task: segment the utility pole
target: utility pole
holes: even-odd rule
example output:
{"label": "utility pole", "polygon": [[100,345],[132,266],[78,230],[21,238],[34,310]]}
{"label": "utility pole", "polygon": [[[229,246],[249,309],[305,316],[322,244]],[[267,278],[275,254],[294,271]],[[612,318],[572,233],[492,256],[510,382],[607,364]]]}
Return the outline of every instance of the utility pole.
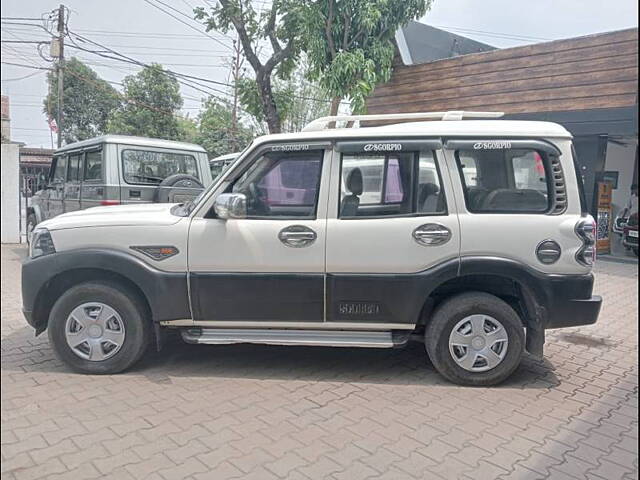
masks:
{"label": "utility pole", "polygon": [[231,126],[231,140],[232,150],[236,151],[238,148],[237,142],[238,122],[238,117],[237,113],[238,107],[238,82],[240,77],[241,59],[241,54],[240,45],[238,40],[233,40],[234,50],[234,58],[232,67],[233,71],[233,102]]}
{"label": "utility pole", "polygon": [[58,134],[57,137],[57,146],[59,149],[62,145],[63,120],[63,109],[64,101],[63,97],[64,67],[64,59],[65,13],[64,5],[60,4],[58,12],[57,33],[58,31],[58,44],[59,52],[57,66],[57,121]]}

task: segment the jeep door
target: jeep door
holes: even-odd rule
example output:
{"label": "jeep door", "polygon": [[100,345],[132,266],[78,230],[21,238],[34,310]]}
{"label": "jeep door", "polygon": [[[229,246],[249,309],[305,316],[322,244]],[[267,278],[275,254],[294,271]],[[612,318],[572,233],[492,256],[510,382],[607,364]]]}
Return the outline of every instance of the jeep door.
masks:
{"label": "jeep door", "polygon": [[[84,162],[83,177],[81,187],[81,208],[84,209],[96,206],[102,205],[105,199],[106,187],[105,182],[106,174],[103,159],[103,147],[85,151],[84,158]],[[112,200],[119,200],[119,196]]]}
{"label": "jeep door", "polygon": [[327,321],[345,323],[382,323],[401,328],[417,322],[429,291],[447,279],[455,277],[459,265],[460,233],[450,177],[446,168],[439,140],[385,140],[376,141],[346,141],[337,143],[328,205],[326,270],[327,274]]}
{"label": "jeep door", "polygon": [[83,152],[76,152],[69,154],[66,181],[64,188],[64,212],[72,212],[80,209],[80,195],[82,176],[83,156],[84,158]]}
{"label": "jeep door", "polygon": [[252,152],[225,177],[213,195],[224,193],[243,193],[247,199],[247,218],[221,220],[210,208],[205,215],[193,217],[189,235],[189,280],[193,316],[196,321],[210,321],[214,324],[230,323],[235,325],[256,323],[273,326],[281,323],[320,322],[324,321],[324,288],[326,209],[331,152],[325,144],[267,144]]}
{"label": "jeep door", "polygon": [[67,173],[67,156],[65,154],[54,157],[52,164],[49,182],[47,186],[48,194],[46,213],[43,219],[46,219],[54,217],[64,212],[64,190]]}

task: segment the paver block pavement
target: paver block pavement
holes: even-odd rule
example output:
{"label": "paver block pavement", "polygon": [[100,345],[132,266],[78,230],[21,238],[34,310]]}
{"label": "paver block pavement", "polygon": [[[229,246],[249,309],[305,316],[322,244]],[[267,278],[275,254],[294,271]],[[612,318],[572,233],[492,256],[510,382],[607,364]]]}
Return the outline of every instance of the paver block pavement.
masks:
{"label": "paver block pavement", "polygon": [[544,361],[526,357],[514,376],[502,385],[490,389],[457,387],[441,379],[427,360],[422,345],[415,343],[402,350],[303,348],[240,345],[212,347],[185,345],[173,337],[160,354],[152,352],[129,372],[114,376],[87,376],[72,373],[55,358],[45,336],[35,337],[21,315],[19,265],[25,248],[2,245],[1,366],[2,479],[71,478],[143,478],[166,480],[173,478],[338,479],[372,478],[515,479],[638,479],[638,328],[637,265],[598,261],[595,291],[605,298],[601,317],[596,325],[548,332]]}

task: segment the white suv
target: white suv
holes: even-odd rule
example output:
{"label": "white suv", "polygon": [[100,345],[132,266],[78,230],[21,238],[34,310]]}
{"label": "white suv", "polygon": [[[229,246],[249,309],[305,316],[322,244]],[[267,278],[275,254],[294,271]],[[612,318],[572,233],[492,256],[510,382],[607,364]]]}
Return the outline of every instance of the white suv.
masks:
{"label": "white suv", "polygon": [[402,346],[420,334],[434,367],[450,381],[470,385],[491,385],[504,380],[516,369],[524,353],[542,356],[545,329],[591,324],[598,318],[602,298],[592,296],[595,223],[586,211],[569,132],[553,123],[494,120],[460,120],[464,117],[497,117],[494,113],[450,112],[346,117],[348,121],[440,118],[432,121],[363,128],[326,128],[337,117],[326,117],[313,122],[301,133],[259,137],[195,202],[170,205],[159,204],[99,207],[56,217],[40,224],[34,233],[29,259],[23,265],[22,287],[25,316],[38,334],[48,328],[50,341],[58,355],[75,370],[91,373],[115,373],[133,365],[151,343],[160,348],[166,329],[179,329],[185,342],[203,344],[251,343],[389,348]]}

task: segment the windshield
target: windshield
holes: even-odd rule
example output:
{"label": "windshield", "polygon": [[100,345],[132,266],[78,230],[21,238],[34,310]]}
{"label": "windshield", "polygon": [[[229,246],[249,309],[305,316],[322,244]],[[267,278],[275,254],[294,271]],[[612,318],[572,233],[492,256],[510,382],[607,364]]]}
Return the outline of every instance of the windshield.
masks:
{"label": "windshield", "polygon": [[122,154],[124,180],[128,183],[133,184],[159,184],[166,178],[175,174],[186,174],[199,178],[196,158],[190,154],[182,154],[169,152],[138,150],[124,150]]}

